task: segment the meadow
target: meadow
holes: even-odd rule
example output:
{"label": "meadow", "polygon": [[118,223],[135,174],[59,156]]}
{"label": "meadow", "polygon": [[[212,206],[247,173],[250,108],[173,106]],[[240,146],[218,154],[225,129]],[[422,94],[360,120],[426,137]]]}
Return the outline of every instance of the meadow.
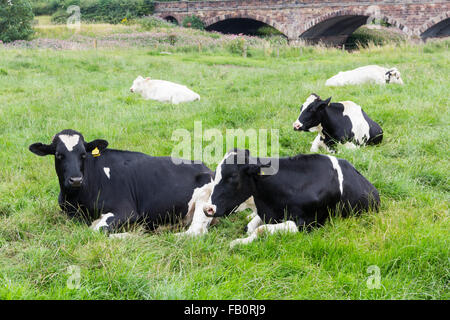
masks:
{"label": "meadow", "polygon": [[[153,47],[68,50],[0,48],[0,299],[449,299],[450,262],[449,183],[449,93],[450,56],[448,40],[418,44],[403,43],[381,47],[374,46],[350,52],[322,47],[286,48],[274,55],[262,49],[250,47],[247,59],[226,49],[173,51],[170,56]],[[171,141],[172,131],[182,128],[193,131],[194,121],[202,121],[203,129],[216,128],[225,133],[226,129],[279,129],[280,157],[308,153],[314,134],[293,132],[292,126],[306,97],[313,91],[323,98],[332,96],[334,101],[353,100],[384,128],[384,139],[382,145],[350,151],[339,147],[337,156],[348,160],[379,189],[382,203],[380,211],[349,218],[332,217],[323,227],[307,233],[265,236],[248,245],[229,249],[230,240],[244,236],[245,213],[235,214],[223,219],[205,235],[196,239],[175,237],[181,226],[166,227],[150,234],[138,228],[130,239],[112,239],[91,230],[83,223],[68,219],[60,212],[57,202],[59,188],[52,157],[40,158],[28,151],[28,145],[38,141],[48,143],[54,134],[65,128],[77,129],[89,140],[99,138],[108,140],[111,148],[139,151],[156,156],[170,155],[177,141]],[[183,83],[201,95],[202,101],[177,105],[147,101],[129,92],[132,81],[139,75]],[[405,85],[324,87],[325,80],[338,72],[368,64],[395,66],[401,71]],[[74,266],[80,271],[80,288],[71,289]],[[372,287],[373,270],[379,270],[380,287]],[[207,163],[213,170],[217,163]]]}

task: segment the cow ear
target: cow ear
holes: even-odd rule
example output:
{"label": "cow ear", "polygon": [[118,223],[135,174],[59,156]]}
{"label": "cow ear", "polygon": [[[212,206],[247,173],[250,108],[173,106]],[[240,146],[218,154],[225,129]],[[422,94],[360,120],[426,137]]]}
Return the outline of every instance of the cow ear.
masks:
{"label": "cow ear", "polygon": [[329,97],[327,100],[321,101],[319,106],[318,107],[319,110],[323,109],[329,105],[332,98],[333,97]]}
{"label": "cow ear", "polygon": [[101,151],[102,151],[107,148],[108,144],[107,140],[97,139],[87,143],[85,141],[85,148],[87,152],[90,152],[96,148],[100,149],[98,150]]}
{"label": "cow ear", "polygon": [[29,146],[29,150],[37,155],[41,156],[52,155],[50,154],[55,154],[55,149],[53,145],[49,145],[43,144],[39,142],[40,143],[35,143]]}

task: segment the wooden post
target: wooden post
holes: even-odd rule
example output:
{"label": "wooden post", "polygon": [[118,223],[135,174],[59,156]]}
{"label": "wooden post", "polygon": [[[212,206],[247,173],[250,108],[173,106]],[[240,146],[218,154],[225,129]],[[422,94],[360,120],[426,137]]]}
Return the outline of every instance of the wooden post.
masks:
{"label": "wooden post", "polygon": [[93,46],[94,44],[94,49],[97,49],[97,39],[94,39],[94,41]]}

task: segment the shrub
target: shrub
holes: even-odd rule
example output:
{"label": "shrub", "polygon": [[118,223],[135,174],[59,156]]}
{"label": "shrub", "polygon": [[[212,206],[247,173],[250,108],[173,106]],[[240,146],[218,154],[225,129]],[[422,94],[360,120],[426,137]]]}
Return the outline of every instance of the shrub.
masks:
{"label": "shrub", "polygon": [[152,0],[67,0],[62,7],[62,9],[58,10],[52,17],[52,22],[57,23],[65,23],[70,15],[66,11],[70,5],[77,5],[80,7],[81,19],[82,21],[91,22],[103,22],[116,24],[119,23],[125,19],[128,20],[152,14],[154,7]]}
{"label": "shrub", "polygon": [[40,1],[33,1],[32,4],[32,9],[34,14],[37,15],[50,15],[57,11],[60,6],[60,3],[63,1],[57,0],[53,0],[49,1],[44,0]]}
{"label": "shrub", "polygon": [[33,32],[32,23],[34,17],[31,5],[28,0],[0,0],[0,40],[4,42],[10,42],[16,40],[27,40]]}
{"label": "shrub", "polygon": [[198,17],[194,15],[190,16],[189,16],[183,19],[182,24],[183,27],[188,28],[192,28],[202,30],[204,30],[204,24],[202,20]]}
{"label": "shrub", "polygon": [[135,20],[135,22],[141,26],[144,30],[150,30],[155,28],[162,27],[170,28],[175,27],[175,25],[163,19],[157,17],[151,16],[145,16],[147,17],[140,18]]}

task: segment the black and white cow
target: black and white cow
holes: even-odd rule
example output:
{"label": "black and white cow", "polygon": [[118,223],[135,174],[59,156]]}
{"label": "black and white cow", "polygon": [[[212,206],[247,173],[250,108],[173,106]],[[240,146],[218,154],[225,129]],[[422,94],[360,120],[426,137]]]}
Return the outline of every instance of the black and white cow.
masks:
{"label": "black and white cow", "polygon": [[162,223],[173,222],[177,219],[186,215],[194,189],[212,181],[213,172],[203,164],[185,163],[176,165],[170,157],[154,157],[141,153],[136,152],[107,149],[108,142],[104,140],[85,141],[81,133],[73,130],[64,130],[55,135],[51,144],[35,143],[29,146],[30,151],[40,156],[54,155],[56,172],[58,176],[60,186],[59,203],[61,209],[71,217],[83,216],[90,222],[102,215],[93,227],[96,230],[114,231],[128,223],[142,222],[151,229]]}
{"label": "black and white cow", "polygon": [[203,208],[205,215],[217,217],[229,214],[234,208],[247,199],[252,196],[254,200],[260,223],[269,223],[273,225],[259,226],[249,238],[237,240],[231,244],[251,242],[261,232],[265,231],[274,232],[278,230],[293,232],[306,227],[323,224],[330,214],[339,210],[342,216],[346,216],[352,212],[357,213],[371,209],[377,211],[380,201],[379,195],[376,188],[351,165],[348,161],[331,156],[318,154],[298,155],[294,157],[275,159],[269,157],[269,163],[278,163],[278,170],[276,174],[270,175],[265,174],[268,159],[251,157],[248,150],[235,149],[227,154],[217,168],[212,192],[207,204]]}
{"label": "black and white cow", "polygon": [[335,143],[342,143],[348,148],[355,148],[362,145],[369,144],[377,144],[381,143],[383,136],[383,132],[380,126],[366,115],[360,106],[350,101],[345,101],[337,103],[330,103],[331,97],[326,100],[322,100],[317,94],[311,94],[301,107],[299,117],[293,124],[294,130],[299,131],[319,132],[312,144],[310,152],[318,152],[320,147],[330,152],[334,152]]}

